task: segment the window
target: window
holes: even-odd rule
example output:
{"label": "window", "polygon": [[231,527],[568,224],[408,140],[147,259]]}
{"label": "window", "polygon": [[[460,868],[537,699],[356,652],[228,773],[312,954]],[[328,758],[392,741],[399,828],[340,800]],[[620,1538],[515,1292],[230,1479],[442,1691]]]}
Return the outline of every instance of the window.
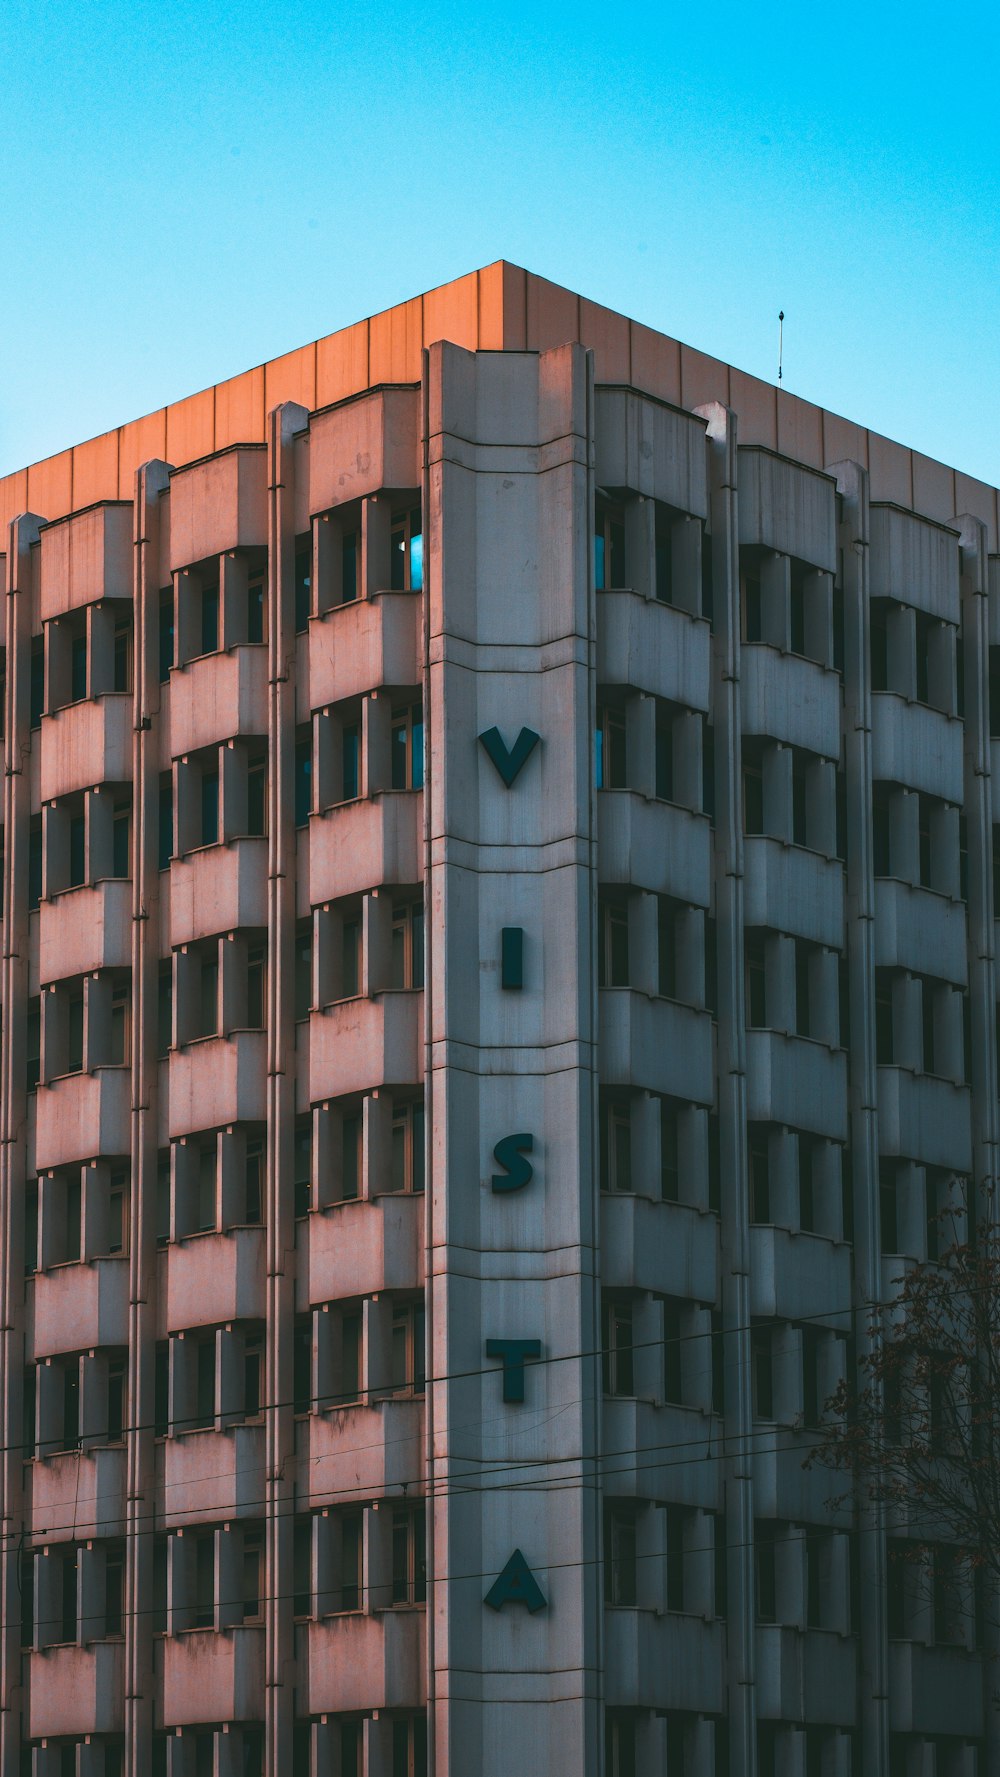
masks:
{"label": "window", "polygon": [[295,826],[300,827],[305,826],[308,822],[312,806],[312,775],[311,736],[308,731],[304,734],[300,734],[296,742],[294,768],[294,810]]}
{"label": "window", "polygon": [[621,789],[626,787],[627,769],[626,728],[623,711],[610,706],[599,708],[595,740],[596,748],[595,768],[596,772],[596,788],[601,789]]}
{"label": "window", "polygon": [[761,760],[757,759],[745,759],[743,769],[744,832],[748,835],[760,835],[764,833],[763,777]]}
{"label": "window", "polygon": [[218,1003],[219,971],[218,948],[215,943],[203,948],[197,955],[198,970],[196,1012],[197,1024],[193,1034],[197,1039],[217,1035],[219,1026],[219,1010]]}
{"label": "window", "polygon": [[267,948],[265,942],[257,942],[248,946],[247,955],[246,1000],[246,1018],[247,1028],[257,1030],[264,1028],[265,1020],[267,983]]}
{"label": "window", "polygon": [[71,815],[69,821],[69,849],[68,884],[70,888],[83,885],[86,880],[86,824],[84,812],[79,812]]}
{"label": "window", "polygon": [[246,1526],[242,1533],[241,1586],[242,1622],[258,1622],[262,1619],[264,1560],[263,1535],[261,1528]]}
{"label": "window", "polygon": [[[340,1536],[339,1591],[338,1608],[344,1612],[358,1611],[362,1608],[364,1588],[363,1553],[364,1546],[362,1510],[353,1509],[340,1512],[336,1521]],[[394,1589],[395,1593],[395,1521],[393,1527]],[[420,1562],[423,1569],[423,1554],[420,1550]]]}
{"label": "window", "polygon": [[293,1139],[293,1180],[295,1217],[299,1218],[308,1215],[311,1207],[312,1193],[312,1130],[310,1117],[305,1117],[296,1123]]}
{"label": "window", "polygon": [[174,603],[173,586],[161,590],[159,608],[159,679],[161,683],[167,681],[174,662]]}
{"label": "window", "polygon": [[[360,1195],[363,1166],[363,1114],[359,1111],[344,1111],[341,1122],[341,1201],[355,1201]],[[393,1125],[393,1151],[392,1158],[394,1171],[396,1163],[396,1130]]]}
{"label": "window", "polygon": [[886,604],[881,601],[872,601],[870,612],[871,686],[873,691],[884,691],[888,689],[888,629]]}
{"label": "window", "polygon": [[73,988],[68,995],[66,1004],[67,1034],[66,1073],[82,1071],[84,1050],[84,998],[82,988]]}
{"label": "window", "polygon": [[424,922],[423,901],[416,901],[394,909],[391,936],[390,986],[395,989],[421,989],[424,984]]}
{"label": "window", "polygon": [[766,1130],[751,1129],[749,1140],[750,1219],[752,1223],[767,1225],[771,1222],[769,1142]]}
{"label": "window", "polygon": [[875,989],[875,1015],[876,1057],[878,1065],[892,1065],[894,1058],[894,1027],[892,981],[891,976],[882,970],[876,970]]}
{"label": "window", "polygon": [[416,703],[407,708],[393,713],[391,727],[391,786],[393,790],[422,789],[424,779],[424,739],[422,703]]}
{"label": "window", "polygon": [[308,1019],[312,1004],[312,970],[313,950],[311,921],[305,920],[300,923],[296,931],[294,961],[294,1015],[296,1022]]}
{"label": "window", "polygon": [[605,1295],[602,1305],[602,1379],[604,1394],[614,1397],[630,1397],[634,1395],[633,1306],[631,1300]]}
{"label": "window", "polygon": [[104,1622],[105,1638],[121,1636],[124,1631],[124,1591],[125,1557],[124,1548],[116,1544],[108,1547],[105,1553],[105,1575]]}
{"label": "window", "polygon": [[605,1507],[605,1603],[611,1606],[628,1607],[637,1605],[637,1528],[634,1508],[628,1503],[608,1502]]}
{"label": "window", "polygon": [[423,1395],[425,1388],[425,1314],[423,1301],[411,1303],[396,1304],[393,1309],[391,1333],[391,1376],[390,1393],[410,1392]]}
{"label": "window", "polygon": [[747,554],[741,561],[741,596],[742,638],[745,643],[759,643],[763,640],[762,623],[762,604],[759,560]]}
{"label": "window", "polygon": [[308,1414],[312,1410],[313,1398],[313,1338],[312,1315],[305,1315],[297,1319],[293,1331],[293,1410],[296,1415]]}
{"label": "window", "polygon": [[679,1115],[676,1105],[668,1099],[660,1099],[660,1188],[662,1201],[678,1202],[680,1197]]}
{"label": "window", "polygon": [[[196,1628],[213,1628],[215,1620],[215,1534],[209,1531],[194,1535],[194,1593],[192,1617],[192,1626]],[[208,1737],[210,1746],[212,1737]]]}
{"label": "window", "polygon": [[657,699],[655,725],[655,794],[658,799],[674,801],[674,762],[673,723],[670,711],[661,701]]}
{"label": "window", "polygon": [[682,1310],[679,1301],[667,1298],[663,1304],[664,1348],[664,1401],[679,1405],[684,1405],[682,1349]]}
{"label": "window", "polygon": [[625,559],[625,534],[624,515],[620,506],[613,505],[598,497],[596,504],[594,542],[595,585],[597,589],[623,588],[627,585]]}
{"label": "window", "polygon": [[294,617],[296,633],[302,633],[306,631],[311,613],[312,571],[311,549],[307,541],[305,546],[296,549],[295,560]]}
{"label": "window", "polygon": [[752,1386],[754,1414],[756,1418],[769,1421],[774,1419],[773,1364],[773,1343],[772,1328],[758,1325],[751,1329]]}
{"label": "window", "polygon": [[85,630],[72,636],[70,648],[70,703],[86,700],[88,694],[87,685],[87,639]]}
{"label": "window", "polygon": [[822,1335],[817,1327],[805,1326],[801,1330],[803,1410],[803,1422],[806,1427],[813,1428],[819,1425],[822,1413],[820,1361],[822,1346]]}
{"label": "window", "polygon": [[217,1226],[217,1188],[218,1154],[216,1139],[212,1137],[200,1144],[196,1151],[197,1174],[196,1179],[196,1228],[198,1232],[214,1231]]}
{"label": "window", "polygon": [[116,1167],[111,1170],[108,1187],[107,1254],[112,1255],[122,1254],[127,1250],[129,1205],[129,1172],[127,1167]]}
{"label": "window", "polygon": [[356,997],[360,992],[361,970],[361,945],[362,923],[359,916],[344,917],[341,927],[341,992],[339,997],[346,998]]}
{"label": "window", "polygon": [[[422,1715],[394,1718],[392,1725],[392,1777],[428,1777],[426,1716]],[[342,1777],[351,1777],[351,1767],[341,1763]]]}
{"label": "window", "polygon": [[658,985],[658,994],[671,999],[677,998],[677,958],[679,923],[679,910],[677,904],[665,896],[659,895],[657,899]]}
{"label": "window", "polygon": [[423,544],[420,508],[416,507],[393,516],[390,531],[390,590],[420,592],[423,585]]}
{"label": "window", "polygon": [[747,932],[745,940],[746,999],[746,1015],[749,1028],[765,1028],[767,1024],[765,956],[765,945],[763,937],[759,933]]}
{"label": "window", "polygon": [[29,727],[33,730],[40,728],[44,705],[45,688],[44,683],[44,640],[40,637],[33,637],[31,643],[30,662],[29,711]]}
{"label": "window", "polygon": [[888,1254],[895,1254],[899,1252],[898,1186],[896,1165],[891,1161],[882,1160],[879,1165],[880,1234],[882,1251]]}
{"label": "window", "polygon": [[[637,1777],[638,1770],[636,1744],[635,1721],[631,1713],[624,1710],[613,1710],[609,1708],[606,1712],[605,1727],[605,1769],[608,1777]],[[672,1777],[678,1768],[672,1759],[668,1767]]]}
{"label": "window", "polygon": [[356,601],[358,594],[358,572],[360,556],[360,538],[357,531],[351,531],[343,534],[341,541],[341,602],[345,604]]}
{"label": "window", "polygon": [[[422,1101],[394,1103],[391,1133],[391,1190],[422,1192],[424,1187],[424,1109]],[[345,1186],[347,1181],[345,1165]]]}
{"label": "window", "polygon": [[202,586],[200,606],[200,654],[204,656],[219,651],[219,589],[217,583],[210,583]]}
{"label": "window", "polygon": [[688,1514],[683,1507],[671,1504],[665,1507],[666,1535],[666,1606],[669,1611],[683,1612],[685,1608],[685,1535]]}
{"label": "window", "polygon": [[124,615],[116,619],[113,640],[113,690],[118,693],[128,693],[132,687],[131,677],[132,659],[132,624],[130,616]]}
{"label": "window", "polygon": [[392,1514],[392,1604],[420,1604],[426,1602],[426,1549],[425,1508],[421,1506],[394,1506]]}
{"label": "window", "polygon": [[246,1332],[243,1343],[243,1405],[245,1419],[250,1420],[258,1418],[263,1410],[264,1350],[264,1332]]}
{"label": "window", "polygon": [[601,1125],[601,1189],[612,1192],[631,1192],[633,1187],[631,1156],[631,1114],[628,1100],[605,1098],[602,1108]]}
{"label": "window", "polygon": [[756,1610],[758,1622],[771,1623],[777,1621],[777,1597],[776,1552],[777,1526],[771,1521],[757,1521],[755,1528],[755,1544]]}
{"label": "window", "polygon": [[43,846],[41,816],[31,818],[29,829],[28,868],[28,912],[37,910],[40,904],[43,882]]}
{"label": "window", "polygon": [[262,1137],[250,1137],[246,1141],[244,1179],[245,1183],[244,1198],[244,1220],[247,1225],[258,1225],[263,1221],[265,1166],[264,1142]]}
{"label": "window", "polygon": [[160,870],[168,868],[173,852],[173,787],[171,774],[165,773],[160,776],[158,814],[158,866]]}
{"label": "window", "polygon": [[128,878],[131,873],[130,842],[131,826],[131,811],[128,803],[118,803],[114,808],[112,818],[112,860],[111,875],[115,878]]}
{"label": "window", "polygon": [[73,1547],[61,1551],[53,1558],[58,1562],[59,1576],[59,1616],[58,1641],[63,1644],[75,1643],[77,1636],[77,1569],[78,1551]]}
{"label": "window", "polygon": [[341,732],[342,767],[341,800],[346,801],[357,799],[360,794],[361,734],[360,723],[354,722],[345,724]]}
{"label": "window", "polygon": [[199,846],[209,846],[219,842],[219,773],[217,768],[206,768],[200,772],[200,801]]}
{"label": "window", "polygon": [[806,762],[798,751],[794,751],[792,763],[792,835],[794,843],[804,847],[808,845],[809,774]]}
{"label": "window", "polygon": [[614,987],[627,986],[629,979],[629,939],[627,906],[621,900],[603,899],[599,906],[598,982],[600,987]]}
{"label": "window", "polygon": [[173,976],[172,961],[159,963],[157,987],[157,1059],[166,1059],[172,1042],[173,993],[172,988]]}
{"label": "window", "polygon": [[267,760],[265,754],[256,754],[248,759],[246,787],[247,791],[247,836],[262,837],[266,835]]}
{"label": "window", "polygon": [[249,572],[247,591],[247,642],[253,644],[262,644],[265,638],[265,598],[266,576],[263,569]]}
{"label": "window", "polygon": [[815,1209],[815,1164],[816,1158],[815,1143],[807,1134],[799,1133],[797,1140],[799,1212],[799,1225],[804,1232],[814,1232],[816,1224]]}
{"label": "window", "polygon": [[29,1093],[37,1089],[40,1078],[41,1025],[40,998],[34,995],[28,1002],[26,1019],[25,1042],[26,1089]]}
{"label": "window", "polygon": [[131,1001],[130,984],[126,981],[118,981],[113,986],[112,990],[108,1062],[112,1065],[128,1065],[130,1058]]}
{"label": "window", "polygon": [[810,978],[810,968],[812,947],[802,940],[795,940],[795,1000],[796,1034],[802,1037],[810,1037],[812,1033]]}

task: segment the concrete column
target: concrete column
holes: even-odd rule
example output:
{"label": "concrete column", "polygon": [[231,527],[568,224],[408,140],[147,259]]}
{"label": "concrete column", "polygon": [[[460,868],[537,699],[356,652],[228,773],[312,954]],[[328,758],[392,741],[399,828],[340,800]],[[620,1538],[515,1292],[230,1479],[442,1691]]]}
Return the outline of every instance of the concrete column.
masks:
{"label": "concrete column", "polygon": [[[602,1764],[600,1505],[597,1466],[600,1403],[597,1253],[596,809],[591,756],[596,672],[596,604],[590,548],[594,492],[592,362],[577,344],[535,354],[471,354],[445,342],[424,356],[425,714],[428,724],[427,1075],[429,1373],[426,1434],[430,1485],[428,1651],[429,1768],[438,1777],[506,1777],[511,1770],[564,1765],[584,1777],[596,1777]],[[522,924],[540,961],[536,981],[502,1002],[492,978],[469,970],[469,956],[491,954],[503,924]],[[549,1361],[528,1367],[525,1405],[503,1404],[497,1366],[482,1367],[484,1342],[490,1337],[539,1337]],[[492,1192],[494,1144],[515,1130],[533,1133],[533,1176],[521,1191]],[[532,1615],[516,1602],[492,1611],[483,1596],[519,1547],[546,1600]],[[542,737],[509,789],[476,738],[494,726],[510,748],[524,726]],[[488,1423],[497,1460],[511,1459],[521,1480],[508,1497],[498,1468],[481,1492],[474,1483]],[[544,439],[548,471],[528,488],[523,476]],[[481,1675],[472,1689],[453,1686],[448,1669],[459,1663]]]}
{"label": "concrete column", "polygon": [[295,454],[292,437],[307,424],[308,411],[293,402],[274,409],[267,417],[268,598],[267,603],[268,688],[268,905],[266,1165],[265,1515],[265,1777],[286,1777],[292,1759],[294,1686],[293,1551],[294,1470],[293,1339],[295,1296],[295,1226],[294,1215],[296,842],[294,821],[295,709]]}
{"label": "concrete column", "polygon": [[[850,989],[849,1091],[854,1233],[853,1305],[856,1348],[860,1360],[869,1354],[874,1333],[870,1304],[878,1299],[882,1287],[878,1183],[877,1080],[874,1027],[875,903],[872,845],[872,745],[869,566],[869,499],[867,471],[849,460],[830,466],[843,502],[837,538],[843,565],[844,637],[844,744],[847,814],[847,949]],[[859,1697],[861,1769],[875,1777],[889,1777],[888,1665],[884,1513],[861,1495],[858,1502],[860,1654]]]}
{"label": "concrete column", "polygon": [[[968,1208],[977,1218],[997,1216],[996,1188],[1000,1166],[1000,1107],[997,1096],[996,1008],[997,996],[992,845],[993,822],[996,817],[992,785],[989,709],[989,564],[987,528],[977,519],[964,514],[956,520],[961,546],[961,589],[965,687],[964,780],[968,838],[968,907],[967,922],[972,1100],[974,1202]],[[983,1702],[986,1769],[1000,1769],[1000,1709],[992,1676],[1000,1649],[1000,1637],[995,1612],[988,1612],[983,1665]]]}
{"label": "concrete column", "polygon": [[4,826],[2,960],[0,978],[0,1029],[3,1033],[0,1088],[0,1478],[0,1777],[17,1777],[21,1752],[20,1554],[23,1525],[23,1467],[21,1441],[24,1340],[23,1208],[24,1204],[26,1091],[24,1065],[28,984],[28,870],[31,758],[38,745],[38,731],[30,731],[30,665],[32,610],[36,573],[31,547],[38,541],[41,518],[29,513],[14,520],[9,527],[6,561],[5,610],[6,688],[4,729],[6,748],[3,802]]}
{"label": "concrete column", "polygon": [[756,1777],[755,1622],[753,1475],[753,1424],[751,1383],[745,989],[740,672],[740,630],[737,426],[735,413],[715,403],[698,411],[707,424],[714,621],[712,664],[715,741],[715,806],[714,856],[718,965],[718,1103],[721,1191],[720,1217],[722,1322],[725,1356],[725,1510],[728,1563],[727,1685],[730,1734],[729,1777]]}

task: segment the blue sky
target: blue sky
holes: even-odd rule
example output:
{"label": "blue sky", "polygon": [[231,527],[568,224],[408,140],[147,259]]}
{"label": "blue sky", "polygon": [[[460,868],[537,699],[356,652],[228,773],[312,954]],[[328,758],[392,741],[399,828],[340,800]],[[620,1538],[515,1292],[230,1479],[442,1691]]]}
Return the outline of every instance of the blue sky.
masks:
{"label": "blue sky", "polygon": [[0,35],[5,80],[0,129],[0,213],[5,217],[0,380],[0,473],[60,449],[498,257],[507,257],[761,376],[775,377],[778,309],[784,308],[786,387],[990,481],[1000,482],[1000,9],[994,4],[777,7],[769,4],[623,6],[443,3],[430,8],[272,1],[254,6],[138,0],[130,6],[5,0]]}

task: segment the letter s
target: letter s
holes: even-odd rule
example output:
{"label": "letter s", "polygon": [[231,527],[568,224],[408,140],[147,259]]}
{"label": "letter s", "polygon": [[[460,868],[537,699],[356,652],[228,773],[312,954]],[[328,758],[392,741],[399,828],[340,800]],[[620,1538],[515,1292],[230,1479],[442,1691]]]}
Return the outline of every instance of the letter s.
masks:
{"label": "letter s", "polygon": [[520,1133],[505,1137],[498,1142],[493,1151],[495,1160],[506,1170],[506,1176],[494,1174],[491,1181],[492,1189],[494,1193],[509,1193],[523,1189],[533,1178],[533,1168],[524,1155],[533,1151],[533,1136],[529,1133]]}

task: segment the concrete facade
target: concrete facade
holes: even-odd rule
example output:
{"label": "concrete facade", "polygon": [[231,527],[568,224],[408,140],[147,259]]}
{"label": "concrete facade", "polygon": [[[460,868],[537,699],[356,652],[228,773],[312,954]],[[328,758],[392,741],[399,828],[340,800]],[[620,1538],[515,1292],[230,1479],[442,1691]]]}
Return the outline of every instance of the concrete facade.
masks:
{"label": "concrete facade", "polygon": [[823,1402],[864,1345],[867,1303],[924,1256],[959,1178],[984,1199],[998,1161],[993,769],[1000,740],[998,493],[502,263],[1,482],[5,554],[0,1395],[0,1777],[412,1777],[539,1772],[592,1777],[981,1777],[1000,1763],[994,1672],[977,1616],[887,1558],[906,1528],[832,1496],[837,1478],[804,1467]]}

